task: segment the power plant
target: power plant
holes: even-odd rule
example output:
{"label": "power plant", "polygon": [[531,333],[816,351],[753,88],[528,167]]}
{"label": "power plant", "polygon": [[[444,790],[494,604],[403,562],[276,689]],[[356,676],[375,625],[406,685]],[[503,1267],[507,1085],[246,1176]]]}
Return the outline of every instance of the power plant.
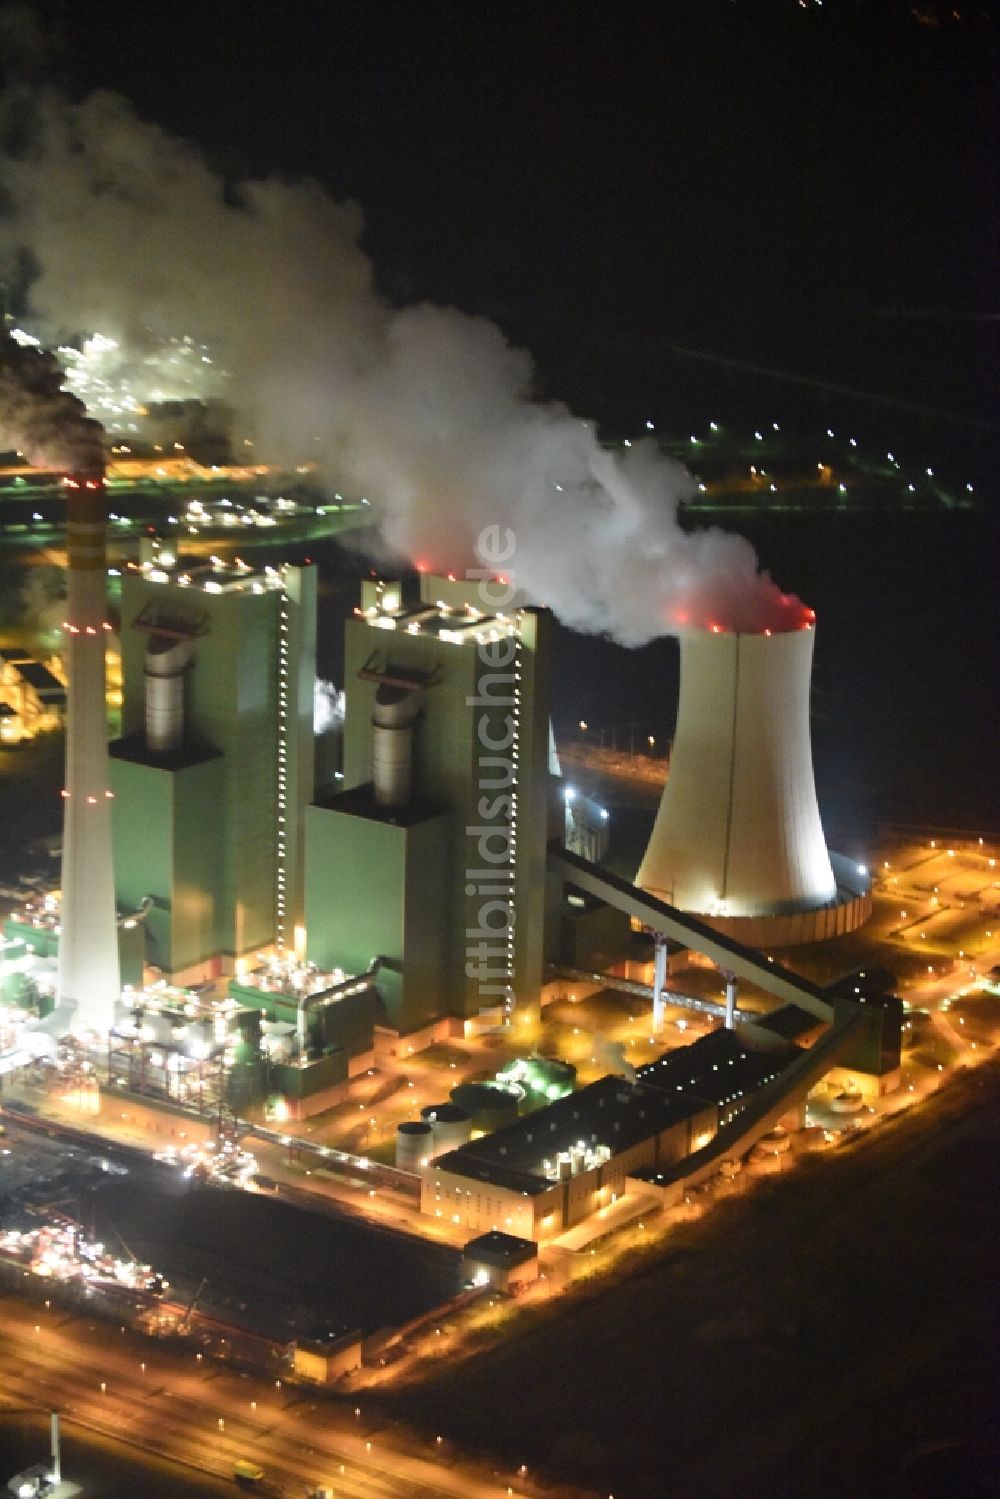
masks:
{"label": "power plant", "polygon": [[796,628],[735,634],[718,626],[682,632],[679,704],[669,773],[651,836],[636,877],[637,885],[679,909],[703,916],[711,925],[750,943],[792,945],[842,934],[858,927],[870,914],[870,895],[863,871],[827,850],[815,792],[809,725],[809,699],[815,628],[811,612]]}
{"label": "power plant", "polygon": [[[598,835],[585,840],[566,811],[575,793],[551,772],[549,611],[485,604],[479,585],[423,574],[412,580],[369,578],[345,627],[345,720],[342,772],[324,788],[315,785],[313,715],[316,639],[316,570],[312,565],[254,568],[240,561],[190,564],[148,541],[120,585],[124,701],[121,737],[106,749],[104,695],[103,493],[99,479],[70,482],[70,691],[58,1023],[109,1033],[120,1023],[116,899],[122,927],[141,927],[145,975],[178,996],[157,1034],[161,1067],[184,986],[229,983],[229,1000],[213,1036],[242,1076],[239,1095],[248,1103],[266,1086],[255,1058],[268,1056],[287,1110],[301,1118],[328,1107],[373,1059],[377,1032],[418,1047],[467,1024],[536,1029],[546,972],[562,966],[610,969],[626,951],[629,919],[657,937],[652,1014],[662,1015],[667,931],[656,912],[688,913],[745,944],[809,941],[851,929],[866,916],[871,897],[859,871],[826,849],[814,788],[808,718],[814,625],[752,634],[690,629],[682,637],[678,725],[666,788],[633,891],[651,897],[653,917],[621,897],[597,864],[607,846],[607,810],[592,807]],[[141,997],[125,994],[126,1049],[143,1028]],[[735,965],[717,959],[727,975],[728,1025],[737,1023]],[[179,1098],[192,1061],[182,1045],[171,1066]]]}
{"label": "power plant", "polygon": [[[758,945],[810,941],[853,929],[867,914],[871,895],[859,869],[827,851],[814,788],[808,720],[814,620],[750,635],[714,628],[683,633],[677,728],[665,793],[635,882],[607,868],[608,811],[561,780],[550,746],[551,614],[467,581],[430,575],[365,579],[346,627],[342,770],[318,787],[313,750],[318,582],[314,565],[185,560],[152,538],[121,580],[122,733],[107,750],[104,694],[104,505],[100,478],[70,480],[69,699],[61,930],[40,919],[59,951],[59,1005],[48,1032],[96,1031],[94,1054],[112,1086],[198,1110],[304,1122],[346,1101],[351,1084],[384,1058],[490,1032],[526,1052],[516,1068],[456,1089],[396,1130],[396,1171],[419,1178],[421,1211],[479,1230],[509,1230],[531,1240],[558,1235],[638,1182],[671,1200],[686,1172],[797,1108],[818,1079],[849,1067],[877,1097],[898,1081],[900,1005],[891,995],[833,996],[764,958]],[[720,1033],[636,1068],[609,1049],[606,1077],[576,1091],[573,1066],[531,1053],[544,1005],[567,977],[646,996],[656,1043],[667,1005],[690,1005],[726,1021]],[[696,951],[724,980],[725,1005],[672,991],[667,948]],[[623,978],[637,943],[653,950],[652,987]],[[736,1003],[741,980],[778,1003],[774,1021]],[[119,953],[132,981],[119,993]]]}

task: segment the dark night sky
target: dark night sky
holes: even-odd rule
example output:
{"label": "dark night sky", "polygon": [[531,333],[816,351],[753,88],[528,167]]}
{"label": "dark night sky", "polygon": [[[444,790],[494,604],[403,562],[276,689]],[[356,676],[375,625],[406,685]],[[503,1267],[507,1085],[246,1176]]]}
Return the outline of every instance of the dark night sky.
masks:
{"label": "dark night sky", "polygon": [[[713,415],[750,424],[775,415],[811,434],[843,418],[873,452],[888,445],[976,484],[986,506],[976,513],[768,521],[749,527],[764,565],[818,608],[822,620],[814,676],[814,744],[821,804],[836,815],[1000,826],[995,800],[997,482],[1000,478],[1000,417],[996,409],[1000,213],[997,189],[1000,26],[983,0],[954,0],[961,17],[928,0],[661,0],[657,7],[589,0],[338,3],[334,0],[172,0],[168,3],[51,0],[42,10],[62,38],[53,71],[73,97],[102,86],[127,94],[141,114],[198,143],[226,173],[308,175],[364,207],[366,244],[383,294],[399,304],[425,298],[489,316],[536,356],[539,389],[621,435],[648,417],[681,434]],[[591,722],[670,734],[677,655],[669,640],[634,653],[562,631],[557,656],[556,723]],[[836,408],[790,386],[693,363],[670,352],[672,341],[994,423],[993,430],[910,418],[866,401]]]}
{"label": "dark night sky", "polygon": [[72,93],[103,85],[129,94],[141,112],[205,147],[215,163],[235,172],[307,174],[362,204],[381,288],[399,302],[425,297],[491,316],[538,357],[541,388],[608,422],[634,421],[651,398],[667,415],[671,390],[690,373],[664,349],[673,340],[989,416],[994,324],[888,317],[891,308],[996,313],[1000,231],[995,196],[997,33],[979,3],[956,25],[921,25],[906,4],[878,0],[664,0],[657,8],[626,3],[399,3],[227,0],[146,5],[90,0],[52,8],[62,34],[61,72]]}

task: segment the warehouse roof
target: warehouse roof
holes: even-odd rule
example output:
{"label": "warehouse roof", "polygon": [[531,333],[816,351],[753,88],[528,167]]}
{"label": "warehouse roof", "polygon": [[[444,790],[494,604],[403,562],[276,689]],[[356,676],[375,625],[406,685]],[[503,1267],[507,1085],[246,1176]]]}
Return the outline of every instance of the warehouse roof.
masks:
{"label": "warehouse roof", "polygon": [[723,1105],[731,1103],[761,1087],[779,1074],[799,1054],[799,1049],[776,1038],[774,1044],[756,1047],[737,1030],[718,1029],[687,1046],[670,1051],[638,1069],[638,1078],[644,1084],[681,1097],[687,1096]]}
{"label": "warehouse roof", "polygon": [[538,1257],[538,1244],[534,1241],[493,1229],[467,1242],[463,1250],[464,1257],[501,1267],[516,1266]]}
{"label": "warehouse roof", "polygon": [[681,1097],[615,1076],[607,1076],[519,1120],[436,1159],[434,1164],[445,1170],[529,1192],[544,1190],[555,1178],[554,1165],[557,1155],[582,1147],[589,1152],[603,1146],[614,1156],[699,1112],[703,1105],[701,1100]]}
{"label": "warehouse roof", "polygon": [[66,699],[66,689],[63,683],[46,667],[40,663],[32,660],[22,660],[11,663],[17,675],[41,695]]}

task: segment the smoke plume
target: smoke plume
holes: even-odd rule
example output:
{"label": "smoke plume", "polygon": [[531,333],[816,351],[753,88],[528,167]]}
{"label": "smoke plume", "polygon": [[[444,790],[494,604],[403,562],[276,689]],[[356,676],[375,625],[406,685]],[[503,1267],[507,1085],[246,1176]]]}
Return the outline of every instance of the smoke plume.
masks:
{"label": "smoke plume", "polygon": [[487,525],[511,529],[517,545],[507,570],[528,599],[549,605],[566,624],[634,646],[689,624],[737,629],[789,628],[802,622],[801,606],[761,574],[750,543],[715,529],[683,530],[677,508],[694,487],[691,477],[647,440],[618,455],[601,448],[593,424],[533,397],[533,361],[484,319],[425,304],[395,310],[376,292],[371,264],[360,247],[361,215],[355,205],[334,202],[316,183],[269,179],[222,183],[197,150],[138,118],[126,100],[102,91],[73,104],[49,88],[8,99],[6,120],[17,119],[16,141],[0,160],[0,184],[10,209],[0,227],[0,264],[30,259],[38,271],[29,287],[33,325],[47,343],[100,333],[116,340],[138,396],[146,351],[182,337],[205,349],[205,394],[224,396],[237,413],[236,440],[251,439],[262,456],[279,463],[316,459],[338,484],[368,496],[388,545],[423,567],[460,574],[475,561],[476,539]]}
{"label": "smoke plume", "polygon": [[637,1079],[636,1068],[627,1060],[625,1044],[598,1033],[593,1036],[592,1045],[595,1060],[603,1070],[604,1075],[618,1076],[631,1083],[635,1083]]}
{"label": "smoke plume", "polygon": [[103,470],[102,429],[99,423],[88,416],[83,402],[62,388],[64,374],[56,358],[45,350],[21,346],[4,332],[0,336],[0,450],[21,452],[33,465],[95,474]]}

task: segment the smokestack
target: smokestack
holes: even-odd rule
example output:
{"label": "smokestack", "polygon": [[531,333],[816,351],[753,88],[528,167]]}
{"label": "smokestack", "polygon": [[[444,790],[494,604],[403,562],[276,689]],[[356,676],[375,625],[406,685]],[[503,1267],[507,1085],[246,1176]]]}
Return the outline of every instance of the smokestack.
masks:
{"label": "smokestack", "polygon": [[61,1483],[61,1453],[60,1430],[60,1418],[58,1412],[52,1411],[50,1418],[51,1448],[51,1480],[55,1485]]}
{"label": "smokestack", "polygon": [[742,919],[813,911],[835,901],[837,888],[821,824],[814,785],[809,726],[809,695],[814,633],[811,622],[794,629],[741,635],[720,629],[690,630],[681,636],[680,697],[670,770],[651,837],[635,883],[683,910],[699,913],[730,929]]}
{"label": "smokestack", "polygon": [[373,770],[374,798],[376,805],[388,809],[401,808],[409,802],[412,792],[413,728],[419,705],[419,688],[411,689],[382,682],[377,687],[373,715]]}
{"label": "smokestack", "polygon": [[145,697],[145,732],[147,748],[153,755],[165,755],[179,747],[183,740],[184,720],[184,673],[191,655],[191,641],[153,634],[148,641],[144,667]]}
{"label": "smokestack", "polygon": [[64,625],[67,642],[68,694],[62,864],[62,895],[58,990],[60,1004],[75,1008],[75,1026],[105,1033],[110,1029],[120,988],[113,869],[108,765],[105,671],[106,599],[106,506],[103,475],[83,472],[66,479],[68,574],[67,616]]}

